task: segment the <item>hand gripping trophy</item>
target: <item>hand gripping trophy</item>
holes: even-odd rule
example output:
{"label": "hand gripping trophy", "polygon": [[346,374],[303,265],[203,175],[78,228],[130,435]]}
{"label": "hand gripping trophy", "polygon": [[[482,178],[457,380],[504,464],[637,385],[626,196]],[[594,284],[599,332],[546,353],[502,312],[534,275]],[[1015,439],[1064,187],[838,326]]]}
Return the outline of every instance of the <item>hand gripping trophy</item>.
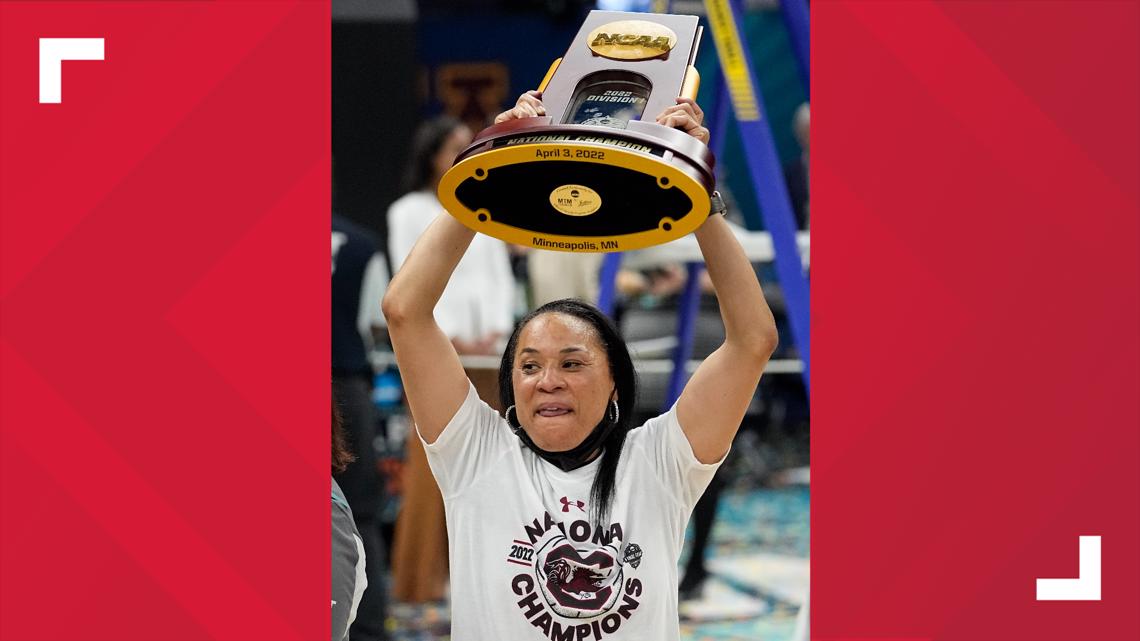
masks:
{"label": "hand gripping trophy", "polygon": [[439,185],[439,198],[444,207],[467,227],[511,243],[569,252],[606,252],[632,250],[670,241],[693,231],[709,216],[715,161],[707,146],[686,133],[652,122],[653,115],[674,104],[677,96],[695,98],[700,79],[693,65],[702,31],[695,16],[591,11],[565,56],[554,61],[539,87],[547,115],[509,120],[482,130],[458,157]]}

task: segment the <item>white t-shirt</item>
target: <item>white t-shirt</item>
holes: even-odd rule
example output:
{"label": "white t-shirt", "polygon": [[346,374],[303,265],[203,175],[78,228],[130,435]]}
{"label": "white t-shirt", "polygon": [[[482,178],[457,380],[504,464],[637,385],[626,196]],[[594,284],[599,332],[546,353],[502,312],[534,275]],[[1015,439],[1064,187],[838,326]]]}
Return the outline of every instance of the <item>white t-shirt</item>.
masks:
{"label": "white t-shirt", "polygon": [[720,464],[700,464],[676,419],[676,407],[629,432],[617,471],[616,491],[608,523],[595,529],[588,520],[591,484],[601,459],[567,473],[525,448],[504,419],[479,399],[473,386],[463,404],[436,442],[425,447],[430,465],[444,496],[449,539],[453,641],[484,641],[489,639],[597,641],[642,640],[679,640],[677,565],[690,512]]}
{"label": "white t-shirt", "polygon": [[[434,310],[435,321],[448,337],[471,341],[480,339],[491,333],[509,334],[513,328],[514,280],[505,243],[484,234],[476,234],[469,248],[458,264]],[[411,192],[396,200],[388,209],[389,254],[394,271],[398,271],[417,240],[437,216],[447,214],[434,194],[426,192]]]}

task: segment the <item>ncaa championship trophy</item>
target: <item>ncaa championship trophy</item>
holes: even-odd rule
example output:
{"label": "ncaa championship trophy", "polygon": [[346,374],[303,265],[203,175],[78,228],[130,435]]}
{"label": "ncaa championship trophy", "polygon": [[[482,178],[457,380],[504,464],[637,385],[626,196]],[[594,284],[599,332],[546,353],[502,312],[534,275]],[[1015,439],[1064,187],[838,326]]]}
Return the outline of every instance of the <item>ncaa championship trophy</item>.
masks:
{"label": "ncaa championship trophy", "polygon": [[547,115],[507,121],[482,130],[441,180],[438,196],[445,209],[467,227],[514,244],[567,252],[610,252],[637,249],[670,241],[696,230],[710,213],[710,194],[714,188],[713,155],[705,144],[681,131],[656,124],[653,119],[679,96],[696,98],[699,79],[694,63],[702,31],[696,16],[591,11],[565,56],[554,61],[539,87]]}

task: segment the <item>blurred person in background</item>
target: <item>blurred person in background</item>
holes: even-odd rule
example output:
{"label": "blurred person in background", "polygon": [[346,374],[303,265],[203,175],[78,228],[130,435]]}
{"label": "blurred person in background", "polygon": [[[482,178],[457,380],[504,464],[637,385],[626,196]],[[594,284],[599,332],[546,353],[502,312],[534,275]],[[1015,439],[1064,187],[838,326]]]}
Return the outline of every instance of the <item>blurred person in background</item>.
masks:
{"label": "blurred person in background", "polygon": [[575,298],[587,301],[597,301],[599,293],[599,273],[604,255],[599,253],[584,253],[562,252],[539,249],[531,249],[527,255],[527,273],[530,283],[533,306],[538,307],[555,300],[569,298]]}
{"label": "blurred person in background", "polygon": [[[514,284],[506,243],[487,236],[480,236],[456,269],[455,275],[434,310],[437,321],[461,354],[497,354],[498,343],[513,325]],[[438,184],[457,156],[472,140],[473,135],[468,127],[450,116],[439,116],[423,124],[415,133],[405,183],[409,191],[390,206],[387,215],[390,260],[394,271],[398,271],[415,243],[436,217],[446,214],[436,195]]]}
{"label": "blurred person in background", "polygon": [[348,641],[350,627],[358,614],[358,609],[369,583],[366,574],[366,554],[363,541],[356,526],[351,508],[342,490],[335,480],[335,475],[344,473],[355,457],[345,448],[341,417],[333,400],[331,415],[331,471],[334,476],[331,481],[331,641]]}
{"label": "blurred person in background", "polygon": [[[434,319],[459,355],[497,355],[501,342],[513,325],[515,283],[505,242],[483,235],[475,239],[434,307]],[[439,601],[444,597],[447,578],[447,539],[443,501],[418,438],[408,438],[403,482],[404,496],[396,524],[392,556],[394,598],[407,602]],[[388,211],[389,247],[393,270],[398,272],[418,239],[436,218],[449,218],[435,194],[441,178],[472,139],[471,129],[450,116],[441,116],[424,123],[415,134],[406,179],[408,193],[394,202]],[[497,390],[494,369],[467,370],[483,400],[496,404]]]}
{"label": "blurred person in background", "polygon": [[332,217],[331,350],[334,401],[341,407],[346,444],[357,463],[340,473],[337,478],[349,505],[366,552],[368,581],[373,586],[367,593],[352,628],[353,641],[375,641],[385,639],[386,598],[383,588],[384,555],[378,520],[383,498],[383,483],[377,468],[374,445],[377,421],[372,402],[373,370],[367,357],[375,336],[384,332],[384,321],[376,303],[383,295],[388,279],[383,257],[370,233],[335,213]]}
{"label": "blurred person in background", "polygon": [[[452,636],[454,640],[580,638],[679,640],[677,562],[690,512],[729,449],[776,342],[775,325],[750,262],[722,216],[711,216],[695,233],[719,298],[726,341],[699,366],[672,409],[636,428],[631,421],[637,391],[633,364],[620,334],[601,311],[578,301],[556,301],[531,313],[517,325],[506,346],[499,369],[500,403],[507,406],[504,416],[480,400],[462,368],[456,349],[431,312],[477,234],[449,216],[440,216],[424,234],[391,285],[382,303],[416,427],[446,500],[452,564]],[[678,128],[707,143],[702,111],[691,101],[682,99],[657,117],[658,124]],[[530,92],[499,119],[539,116],[545,111],[536,92]]]}
{"label": "blurred person in background", "polygon": [[808,230],[810,225],[809,191],[810,185],[809,169],[810,165],[810,104],[806,102],[797,107],[793,121],[793,130],[802,150],[800,157],[784,165],[784,175],[786,184],[796,221],[798,230]]}

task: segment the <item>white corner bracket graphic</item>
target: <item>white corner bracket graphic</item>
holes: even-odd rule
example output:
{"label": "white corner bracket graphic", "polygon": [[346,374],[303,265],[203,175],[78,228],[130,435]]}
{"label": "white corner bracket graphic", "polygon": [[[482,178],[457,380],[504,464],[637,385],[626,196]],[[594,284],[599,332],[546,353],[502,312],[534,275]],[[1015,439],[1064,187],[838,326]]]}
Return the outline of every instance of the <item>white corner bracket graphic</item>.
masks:
{"label": "white corner bracket graphic", "polygon": [[104,60],[104,38],[39,38],[39,104],[61,104],[62,62],[66,60]]}
{"label": "white corner bracket graphic", "polygon": [[1079,536],[1079,574],[1077,578],[1058,579],[1054,578],[1036,578],[1036,601],[1101,601],[1101,536]]}

